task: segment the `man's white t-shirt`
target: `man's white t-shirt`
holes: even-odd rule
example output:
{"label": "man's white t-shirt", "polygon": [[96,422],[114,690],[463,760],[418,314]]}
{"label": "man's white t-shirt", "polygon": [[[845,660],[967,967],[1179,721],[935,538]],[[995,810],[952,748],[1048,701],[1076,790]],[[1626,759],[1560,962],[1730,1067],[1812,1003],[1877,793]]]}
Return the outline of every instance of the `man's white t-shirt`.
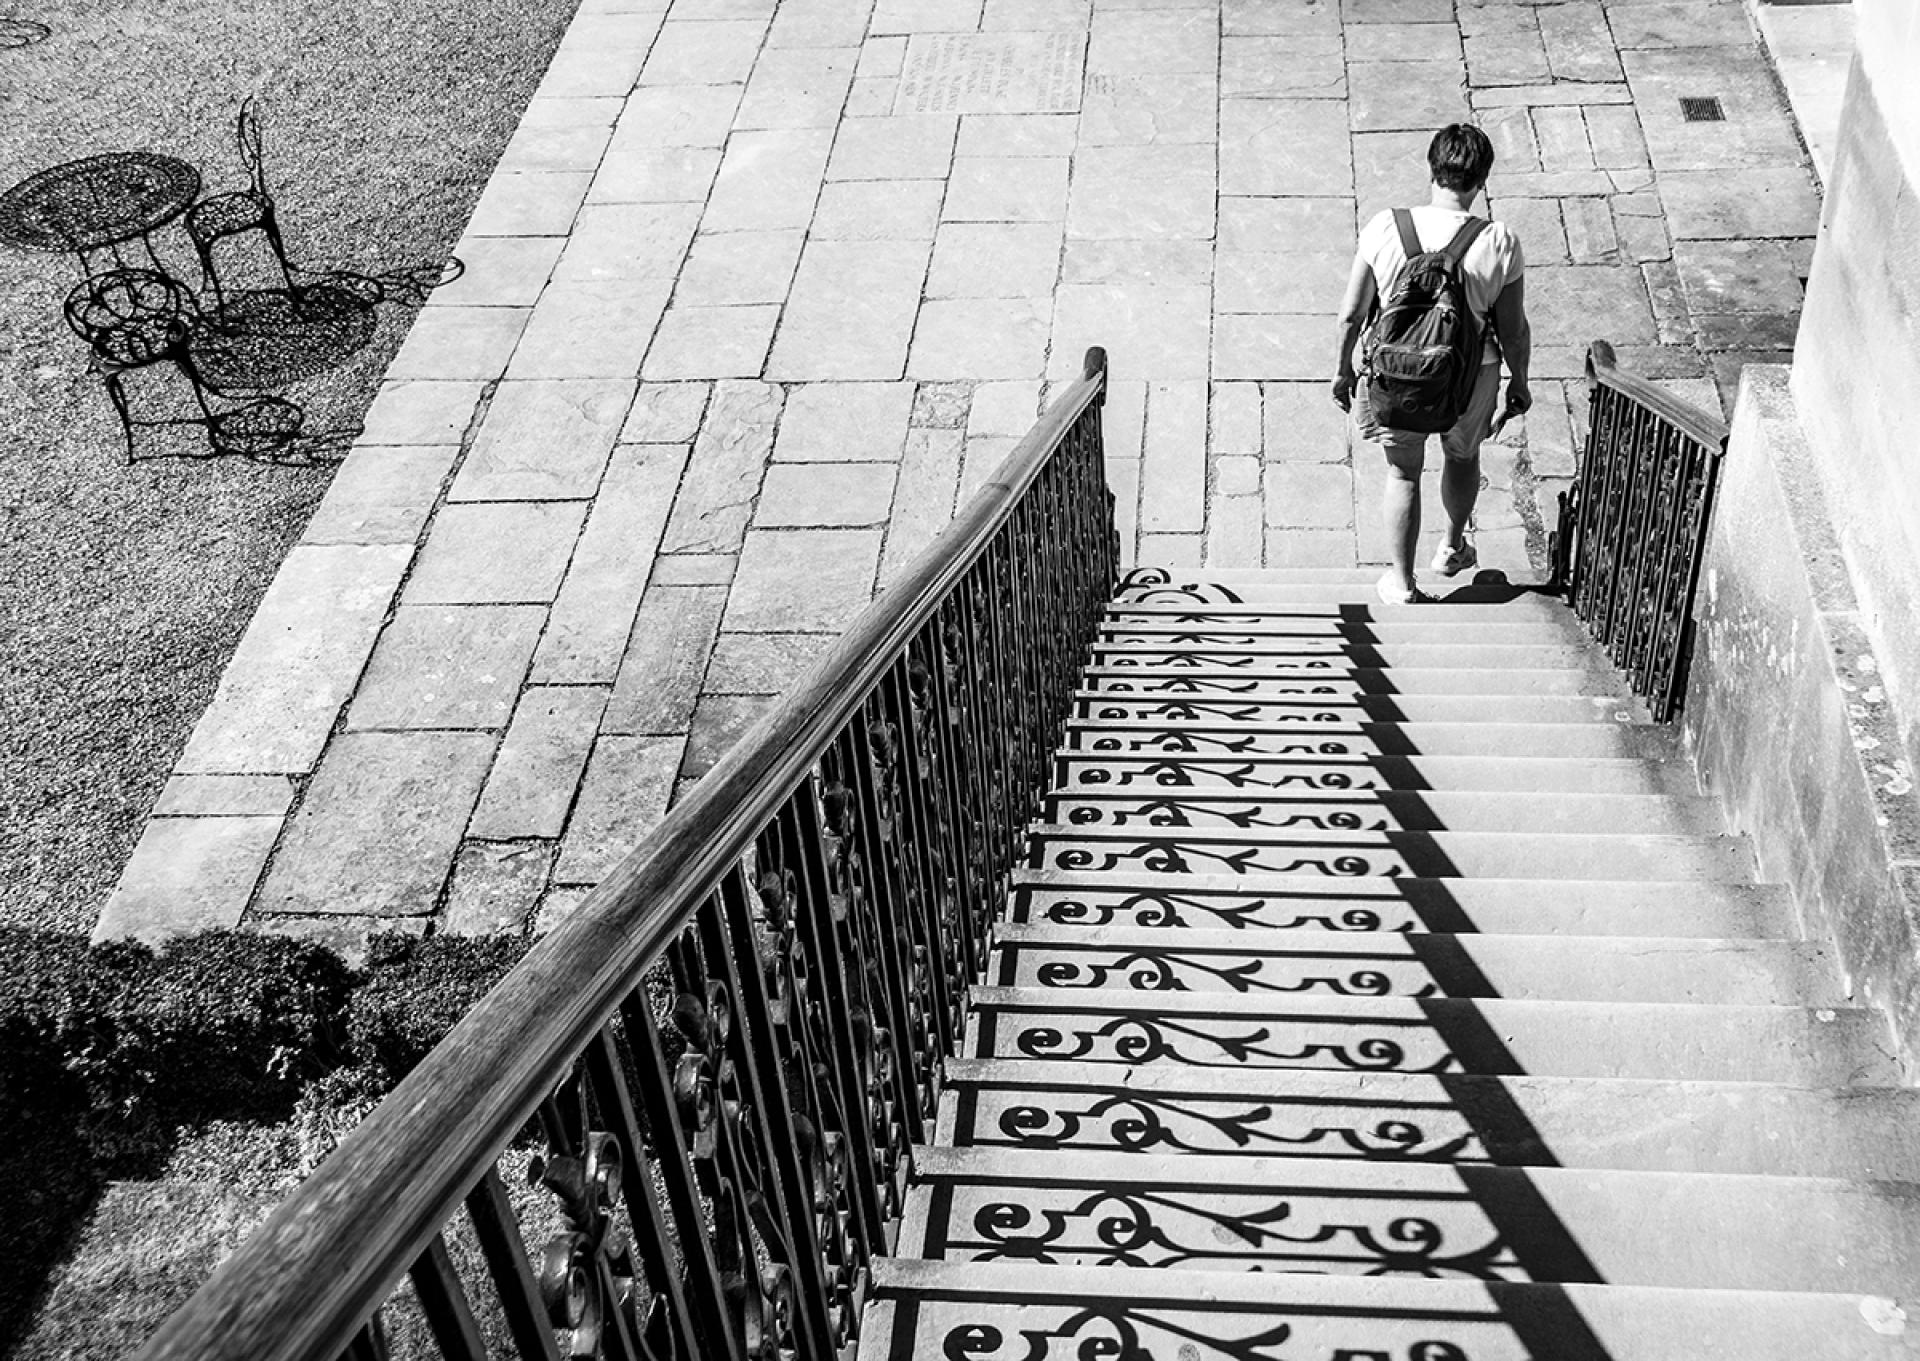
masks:
{"label": "man's white t-shirt", "polygon": [[[1497,362],[1499,355],[1491,320],[1492,305],[1504,288],[1524,272],[1524,258],[1519,238],[1504,224],[1494,220],[1478,235],[1462,262],[1468,305],[1486,328],[1483,364]],[[1370,265],[1379,297],[1383,300],[1394,278],[1407,259],[1390,209],[1378,213],[1360,233],[1357,254]],[[1471,215],[1467,213],[1423,204],[1411,210],[1417,237],[1424,251],[1442,250]]]}

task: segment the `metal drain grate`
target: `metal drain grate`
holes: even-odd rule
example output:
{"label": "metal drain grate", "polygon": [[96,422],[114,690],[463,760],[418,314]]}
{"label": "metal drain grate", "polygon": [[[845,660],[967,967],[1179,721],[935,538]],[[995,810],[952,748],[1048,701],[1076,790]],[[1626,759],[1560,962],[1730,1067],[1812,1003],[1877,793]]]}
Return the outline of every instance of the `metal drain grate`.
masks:
{"label": "metal drain grate", "polygon": [[1725,122],[1725,110],[1719,98],[1712,96],[1680,97],[1680,103],[1683,119],[1688,122]]}

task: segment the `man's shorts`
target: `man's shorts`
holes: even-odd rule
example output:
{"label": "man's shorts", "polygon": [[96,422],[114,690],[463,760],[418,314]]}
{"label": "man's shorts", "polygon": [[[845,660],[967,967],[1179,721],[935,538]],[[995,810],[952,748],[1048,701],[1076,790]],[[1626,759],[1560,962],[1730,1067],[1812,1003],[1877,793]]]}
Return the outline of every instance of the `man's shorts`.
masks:
{"label": "man's shorts", "polygon": [[[1490,432],[1499,392],[1500,363],[1495,362],[1482,365],[1466,410],[1451,429],[1440,434],[1444,454],[1448,459],[1461,460],[1473,458]],[[1378,426],[1373,420],[1366,390],[1366,380],[1361,378],[1353,399],[1353,420],[1360,437],[1387,450],[1413,455],[1423,453],[1428,434],[1393,430]]]}

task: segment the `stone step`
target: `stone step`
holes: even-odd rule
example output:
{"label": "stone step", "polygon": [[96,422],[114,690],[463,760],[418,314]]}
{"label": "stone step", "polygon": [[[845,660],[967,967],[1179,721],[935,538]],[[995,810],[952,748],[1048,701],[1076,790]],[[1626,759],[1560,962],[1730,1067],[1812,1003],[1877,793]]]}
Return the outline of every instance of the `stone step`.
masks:
{"label": "stone step", "polygon": [[1526,621],[1578,621],[1573,611],[1557,597],[1528,593],[1504,601],[1479,600],[1466,592],[1440,610],[1425,606],[1386,606],[1372,596],[1370,588],[1350,601],[1324,600],[1288,600],[1257,602],[1181,600],[1114,599],[1103,608],[1102,621],[1133,621],[1232,620],[1256,623],[1291,619],[1424,624],[1491,623]]}
{"label": "stone step", "polygon": [[1105,1357],[1137,1361],[1631,1361],[1907,1361],[1920,1355],[1920,1328],[1907,1329],[1905,1310],[1891,1297],[1851,1293],[1683,1290],[1624,1286],[1438,1281],[1271,1272],[1140,1271],[1011,1263],[940,1263],[883,1257],[874,1262],[869,1310],[863,1322],[859,1361],[912,1361],[940,1357],[985,1361],[1045,1361]]}
{"label": "stone step", "polygon": [[1897,1085],[1903,1078],[1888,1041],[1884,1017],[1874,1009],[1451,999],[1257,997],[1220,993],[1140,993],[1088,989],[975,987],[964,1054],[973,1057],[1113,1061],[1146,1064],[1611,1077],[1640,1077],[1770,1082],[1812,1086]]}
{"label": "stone step", "polygon": [[1506,669],[1592,669],[1599,665],[1599,654],[1590,646],[1571,643],[1476,643],[1469,641],[1413,643],[1374,643],[1327,638],[1286,640],[1283,645],[1264,647],[1215,646],[1207,647],[1174,646],[1157,648],[1095,640],[1087,664],[1095,669],[1128,665],[1146,670],[1230,670],[1250,675],[1314,668],[1469,668],[1489,673]]}
{"label": "stone step", "polygon": [[943,1148],[919,1147],[896,1252],[929,1260],[1034,1262],[1059,1265],[1579,1283],[1676,1288],[1907,1294],[1920,1271],[1920,1184],[1799,1177],[1484,1166],[1192,1154],[1169,1157],[1080,1149]]}
{"label": "stone step", "polygon": [[1440,611],[1416,618],[1364,621],[1336,617],[1272,616],[1256,621],[1105,620],[1097,626],[1095,646],[1135,646],[1143,649],[1198,648],[1209,650],[1244,647],[1268,651],[1284,650],[1296,644],[1403,645],[1429,644],[1582,646],[1588,640],[1577,620],[1565,616],[1531,619],[1474,617],[1485,611]]}
{"label": "stone step", "polygon": [[1113,606],[1156,605],[1212,607],[1251,605],[1335,605],[1393,615],[1467,608],[1522,607],[1533,604],[1566,609],[1560,598],[1538,590],[1493,583],[1482,585],[1417,573],[1421,588],[1432,599],[1415,605],[1384,605],[1374,591],[1381,569],[1375,567],[1365,579],[1337,577],[1252,580],[1231,583],[1187,581],[1148,588],[1121,587],[1112,598]]}
{"label": "stone step", "polygon": [[1159,607],[1200,610],[1232,610],[1248,608],[1341,609],[1381,619],[1475,611],[1507,610],[1516,613],[1572,612],[1559,598],[1543,592],[1461,584],[1417,572],[1421,590],[1432,598],[1414,605],[1387,605],[1376,595],[1374,583],[1381,569],[1368,581],[1307,580],[1198,586],[1184,589],[1118,590],[1108,603],[1114,609]]}
{"label": "stone step", "polygon": [[1262,726],[1366,722],[1560,722],[1642,724],[1649,722],[1647,710],[1638,702],[1613,696],[1549,695],[1308,695],[1286,696],[1131,695],[1097,691],[1077,691],[1070,712],[1077,719],[1141,722],[1175,721]]}
{"label": "stone step", "polygon": [[[1368,566],[1294,566],[1263,568],[1227,567],[1167,567],[1150,563],[1128,569],[1122,576],[1118,588],[1124,590],[1149,590],[1182,589],[1193,585],[1206,586],[1282,583],[1340,583],[1364,586],[1370,592],[1382,569]],[[1500,587],[1506,591],[1541,589],[1522,582]],[[1440,579],[1439,585],[1445,587],[1452,584],[1449,579]]]}
{"label": "stone step", "polygon": [[1594,695],[1634,704],[1623,676],[1609,668],[1508,668],[1491,672],[1470,668],[1332,668],[1317,666],[1252,675],[1228,666],[1208,671],[1189,668],[1149,669],[1121,666],[1089,669],[1081,681],[1085,692],[1103,694],[1116,692],[1209,695],[1282,696],[1304,694],[1335,695]]}
{"label": "stone step", "polygon": [[1750,1082],[1293,1070],[1281,1076],[1268,1069],[1045,1062],[1015,1059],[955,1059],[948,1062],[936,1137],[940,1144],[1044,1149],[1069,1146],[1183,1157],[1190,1153],[1435,1162],[1920,1181],[1920,1091],[1898,1087],[1820,1088]]}
{"label": "stone step", "polygon": [[1048,794],[1039,815],[1047,822],[1076,826],[1137,827],[1230,827],[1314,830],[1501,831],[1511,833],[1589,831],[1699,834],[1724,831],[1725,820],[1716,800],[1698,795],[1676,797],[1639,794],[1556,793],[1551,799],[1525,792],[1416,790],[1330,791],[1300,795],[1281,793],[1258,797],[1224,791],[1141,790],[1106,792],[1095,791]]}
{"label": "stone step", "polygon": [[[1355,597],[1377,602],[1373,589],[1383,570],[1380,566],[1341,566],[1258,568],[1195,567],[1168,569],[1148,566],[1128,570],[1116,587],[1116,596],[1144,593],[1154,597],[1181,598],[1192,591],[1243,599],[1265,587],[1301,585],[1336,585],[1357,588]],[[1442,595],[1485,600],[1507,600],[1526,595],[1558,599],[1543,580],[1510,578],[1503,570],[1480,568],[1467,575],[1447,578],[1420,571],[1422,589],[1437,597]]]}
{"label": "stone step", "polygon": [[1372,791],[1384,789],[1528,792],[1551,795],[1570,792],[1628,794],[1698,794],[1698,785],[1690,767],[1680,760],[1618,757],[1351,754],[1335,757],[1311,754],[1297,756],[1171,753],[1116,753],[1067,750],[1056,754],[1053,788],[1059,793],[1114,792],[1141,790],[1251,794]]}
{"label": "stone step", "polygon": [[1424,931],[1470,934],[1792,939],[1800,935],[1790,890],[1782,884],[1514,879],[1330,878],[1322,876],[1096,875],[1050,870],[1020,870],[1015,873],[1006,921],[1077,928],[1117,925],[1164,931],[1205,930],[1224,931],[1313,930],[1348,933]]}
{"label": "stone step", "polygon": [[1744,836],[1706,835],[1536,833],[1522,836],[1493,832],[1322,831],[1296,834],[1283,829],[1150,828],[1143,829],[1037,824],[1028,831],[1027,866],[1091,873],[1114,872],[1320,874],[1339,877],[1408,875],[1429,878],[1646,879],[1733,882],[1752,880],[1755,868],[1751,845]]}
{"label": "stone step", "polygon": [[1106,753],[1150,752],[1208,756],[1347,756],[1406,755],[1610,757],[1634,759],[1663,759],[1677,754],[1678,736],[1673,730],[1649,725],[1572,723],[1422,722],[1409,724],[1339,721],[1316,724],[1230,725],[1201,722],[1100,720],[1068,720],[1064,733],[1067,750]]}
{"label": "stone step", "polygon": [[1429,933],[1336,933],[1308,930],[1243,931],[1194,929],[1176,933],[1131,926],[1079,927],[1007,924],[1000,926],[985,976],[999,986],[1239,994],[1256,996],[1457,997],[1610,1002],[1683,1002],[1750,1005],[1846,1005],[1835,962],[1827,948],[1813,942]]}
{"label": "stone step", "polygon": [[[1371,586],[1383,570],[1377,566],[1298,565],[1268,567],[1168,566],[1156,563],[1146,563],[1126,570],[1119,581],[1120,588],[1142,589],[1172,586],[1254,583],[1335,581]],[[1526,580],[1508,582],[1506,571],[1477,569],[1474,575],[1499,580],[1502,589],[1543,591],[1545,586]],[[1451,579],[1441,578],[1440,584],[1468,584],[1466,578]]]}

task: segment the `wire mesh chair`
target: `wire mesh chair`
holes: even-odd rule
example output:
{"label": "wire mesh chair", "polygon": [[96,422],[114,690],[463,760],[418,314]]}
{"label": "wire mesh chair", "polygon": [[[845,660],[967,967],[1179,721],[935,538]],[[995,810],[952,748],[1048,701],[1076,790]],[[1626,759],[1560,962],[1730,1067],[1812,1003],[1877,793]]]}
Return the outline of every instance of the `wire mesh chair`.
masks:
{"label": "wire mesh chair", "polygon": [[[192,356],[192,340],[203,319],[193,295],[182,283],[156,270],[125,268],[89,278],[71,291],[62,310],[70,328],[90,346],[121,424],[129,463],[140,460],[136,430],[200,426],[208,437],[204,451],[172,455],[197,457],[235,455],[263,461],[284,461],[300,437],[304,413],[298,405],[275,396],[254,396],[238,405],[215,410]],[[185,401],[175,401],[162,415],[137,414],[126,375],[164,364],[170,365],[186,383]]]}
{"label": "wire mesh chair", "polygon": [[[13,242],[27,249],[77,248],[87,269],[88,250],[140,236],[180,215],[200,263],[201,295],[170,276],[148,245],[152,268],[123,263],[89,277],[69,294],[64,311],[69,325],[89,346],[121,422],[130,462],[141,458],[136,431],[197,425],[207,434],[204,446],[168,448],[160,457],[231,455],[279,463],[332,462],[343,456],[359,429],[305,430],[303,408],[277,392],[339,366],[370,343],[377,326],[376,308],[385,302],[420,305],[432,289],[459,276],[463,266],[453,258],[369,274],[349,269],[303,270],[289,258],[264,170],[263,138],[255,100],[243,100],[235,124],[240,158],[249,178],[245,188],[196,200],[201,181],[194,167],[149,153],[114,153],[46,171],[8,192],[0,209],[12,207]],[[262,237],[271,262],[264,277],[242,278],[223,243],[255,233]],[[131,389],[155,386],[134,374],[164,367],[154,399],[171,402],[168,414],[153,415]]]}
{"label": "wire mesh chair", "polygon": [[206,283],[217,299],[224,299],[226,288],[215,265],[214,248],[219,242],[254,231],[262,232],[284,287],[291,289],[295,270],[288,257],[279,227],[273,199],[266,185],[262,138],[254,99],[243,100],[235,128],[240,155],[251,181],[246,189],[208,196],[188,209],[184,222],[197,254]]}
{"label": "wire mesh chair", "polygon": [[141,367],[170,358],[184,350],[199,315],[198,302],[183,283],[157,270],[124,267],[86,279],[69,293],[63,309],[67,323],[109,371]]}

